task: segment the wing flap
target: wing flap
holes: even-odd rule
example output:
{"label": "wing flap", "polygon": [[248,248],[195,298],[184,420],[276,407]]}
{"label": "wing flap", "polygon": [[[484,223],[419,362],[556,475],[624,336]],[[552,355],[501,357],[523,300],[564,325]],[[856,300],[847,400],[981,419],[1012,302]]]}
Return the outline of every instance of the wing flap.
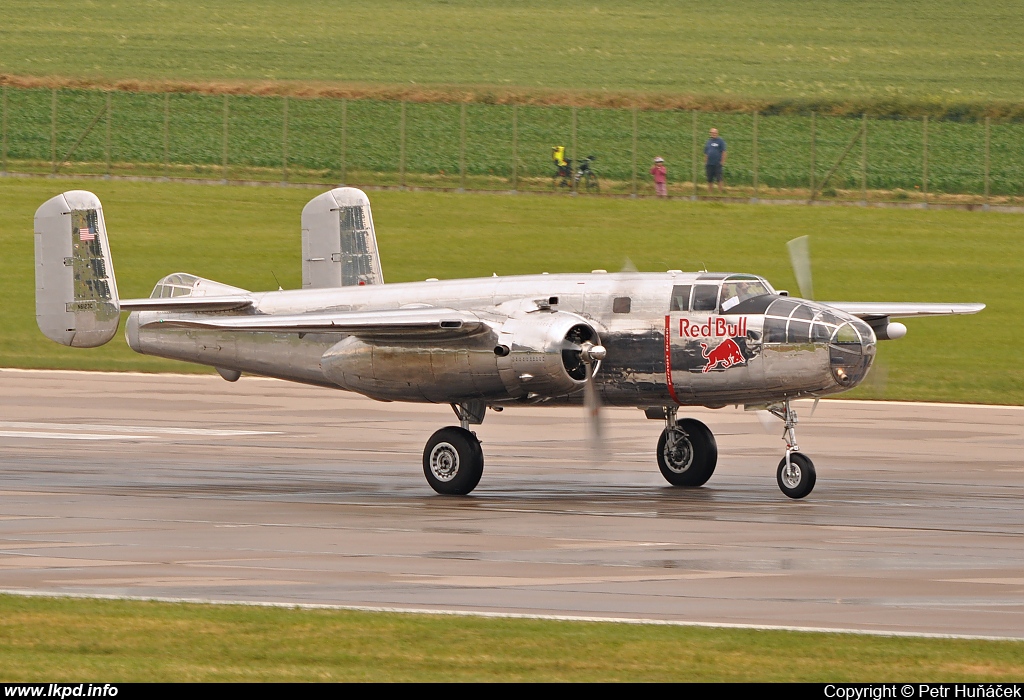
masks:
{"label": "wing flap", "polygon": [[903,302],[821,302],[845,312],[863,319],[880,318],[904,318],[951,315],[965,315],[978,313],[985,308],[985,304],[977,303],[925,303]]}
{"label": "wing flap", "polygon": [[160,327],[207,329],[229,331],[292,333],[341,333],[370,338],[384,338],[401,339],[459,337],[473,334],[484,328],[484,323],[476,316],[468,312],[438,308],[356,312],[340,312],[175,318],[155,319],[144,323],[143,327]]}

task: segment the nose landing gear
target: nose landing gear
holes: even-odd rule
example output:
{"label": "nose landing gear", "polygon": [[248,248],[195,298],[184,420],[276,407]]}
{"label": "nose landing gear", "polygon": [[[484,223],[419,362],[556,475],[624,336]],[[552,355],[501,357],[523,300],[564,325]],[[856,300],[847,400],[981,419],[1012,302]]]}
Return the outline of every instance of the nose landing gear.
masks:
{"label": "nose landing gear", "polygon": [[777,471],[777,482],[782,492],[788,497],[794,499],[800,499],[810,494],[816,484],[816,474],[813,463],[808,457],[800,452],[796,442],[795,429],[799,419],[788,398],[783,404],[774,406],[768,408],[769,412],[784,421],[783,439],[786,443],[786,456],[780,461]]}

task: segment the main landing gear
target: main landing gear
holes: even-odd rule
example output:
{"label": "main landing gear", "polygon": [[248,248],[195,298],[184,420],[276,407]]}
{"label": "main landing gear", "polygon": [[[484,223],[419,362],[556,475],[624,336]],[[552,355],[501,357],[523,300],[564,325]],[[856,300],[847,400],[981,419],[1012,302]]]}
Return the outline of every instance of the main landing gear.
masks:
{"label": "main landing gear", "polygon": [[666,426],[659,439],[657,450],[657,460],[662,474],[668,482],[675,486],[698,487],[707,482],[714,472],[717,462],[718,451],[716,441],[710,429],[703,423],[694,419],[676,420],[677,410],[673,407],[668,407],[665,412]]}
{"label": "main landing gear", "polygon": [[469,430],[469,426],[482,423],[486,410],[484,402],[471,401],[460,404],[451,404],[460,421],[460,427],[445,427],[435,432],[428,441],[423,451],[423,470],[428,483],[435,492],[445,495],[467,495],[478,485],[483,473],[484,461],[481,445],[475,434]]}
{"label": "main landing gear", "polygon": [[786,455],[779,463],[777,471],[777,483],[784,494],[793,499],[800,499],[810,494],[815,485],[816,475],[813,463],[808,457],[798,451],[795,434],[795,427],[798,421],[796,412],[787,399],[783,404],[769,407],[769,412],[784,421],[783,439],[786,444]]}

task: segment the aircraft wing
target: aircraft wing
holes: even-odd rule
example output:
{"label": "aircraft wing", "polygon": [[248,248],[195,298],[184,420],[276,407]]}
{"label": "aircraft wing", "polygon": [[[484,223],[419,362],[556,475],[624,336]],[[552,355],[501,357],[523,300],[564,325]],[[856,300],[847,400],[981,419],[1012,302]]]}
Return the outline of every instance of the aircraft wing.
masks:
{"label": "aircraft wing", "polygon": [[145,327],[191,328],[230,331],[293,333],[342,333],[366,337],[386,337],[404,339],[470,336],[485,325],[476,315],[463,311],[434,307],[428,308],[354,312],[320,312],[296,314],[276,314],[155,319],[144,323]]}
{"label": "aircraft wing", "polygon": [[238,310],[252,306],[253,302],[251,297],[243,295],[220,295],[216,296],[183,296],[160,298],[119,299],[119,306],[122,311],[159,311],[178,312]]}
{"label": "aircraft wing", "polygon": [[985,304],[977,303],[946,304],[942,303],[885,302],[821,302],[845,312],[863,319],[880,318],[905,318],[929,316],[955,315],[976,314],[985,308]]}

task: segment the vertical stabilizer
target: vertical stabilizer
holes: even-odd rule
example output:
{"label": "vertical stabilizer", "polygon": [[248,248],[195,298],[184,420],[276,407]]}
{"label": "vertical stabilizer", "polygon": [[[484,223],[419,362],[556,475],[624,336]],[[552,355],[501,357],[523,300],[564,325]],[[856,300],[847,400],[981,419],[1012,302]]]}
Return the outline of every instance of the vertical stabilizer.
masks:
{"label": "vertical stabilizer", "polygon": [[368,197],[361,190],[354,188],[336,188],[313,199],[304,207],[301,220],[302,230],[302,288],[322,288],[384,284]]}
{"label": "vertical stabilizer", "polygon": [[118,295],[101,204],[95,194],[85,191],[69,191],[50,199],[38,208],[34,220],[37,324],[44,335],[58,343],[75,347],[97,347],[109,341],[117,331],[119,320]]}

